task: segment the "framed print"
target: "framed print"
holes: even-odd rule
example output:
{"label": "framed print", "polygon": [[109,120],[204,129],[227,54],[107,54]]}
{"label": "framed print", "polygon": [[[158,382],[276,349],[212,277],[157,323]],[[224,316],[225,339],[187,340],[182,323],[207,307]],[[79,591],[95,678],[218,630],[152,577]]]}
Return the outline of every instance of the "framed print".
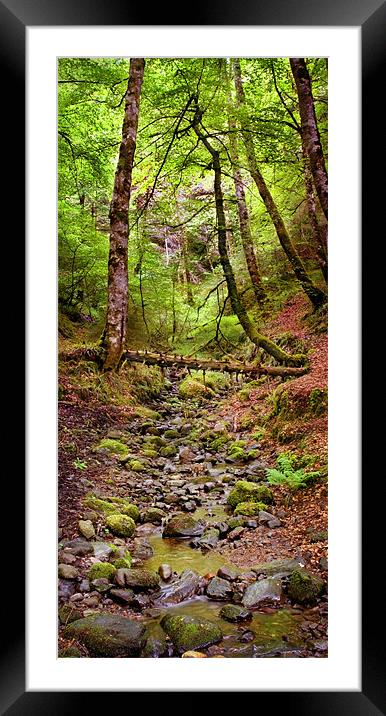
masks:
{"label": "framed print", "polygon": [[[91,692],[143,692],[149,695],[164,691],[225,692],[259,691],[258,699],[297,714],[378,714],[385,708],[383,671],[380,656],[382,617],[375,618],[374,582],[381,540],[377,472],[372,455],[382,464],[370,400],[374,387],[362,392],[359,382],[368,380],[374,359],[374,339],[369,325],[372,306],[380,281],[381,261],[373,261],[378,248],[371,238],[379,235],[380,182],[375,182],[374,156],[378,157],[385,142],[377,140],[380,67],[384,55],[385,7],[378,1],[350,9],[341,0],[311,5],[302,1],[257,3],[247,9],[235,8],[229,3],[197,9],[193,25],[177,24],[169,8],[155,8],[149,24],[148,12],[113,1],[108,5],[69,2],[55,5],[9,0],[0,4],[1,53],[8,122],[2,136],[13,138],[6,204],[18,245],[24,199],[20,174],[26,156],[27,457],[26,462],[26,594],[20,577],[22,546],[9,548],[9,535],[24,539],[20,522],[8,508],[7,554],[19,578],[5,587],[4,615],[12,603],[11,635],[2,648],[1,713],[65,713],[84,702]],[[328,655],[321,659],[325,645],[320,631],[320,651],[290,652],[282,659],[272,650],[262,658],[228,659],[142,659],[136,651],[131,658],[110,659],[108,653],[80,652],[84,658],[59,658],[57,650],[57,506],[56,464],[57,460],[57,250],[57,77],[65,85],[72,70],[59,62],[71,58],[127,58],[139,55],[151,58],[263,58],[328,57],[330,204],[332,219],[329,327],[331,331],[329,381],[329,582]],[[113,519],[99,523],[100,494],[95,494],[83,514],[80,529],[102,530],[115,541],[111,549],[119,552],[116,569],[126,571],[123,533],[114,532]],[[213,133],[202,134],[205,123],[196,123],[198,105],[190,124],[209,155],[201,171],[216,171],[217,151],[212,151]],[[168,467],[168,442],[157,447],[165,453],[153,455],[159,426],[150,412],[145,415],[152,438],[145,447],[149,461],[160,458]],[[82,483],[85,463],[75,438],[70,462],[74,486]],[[105,573],[97,573],[98,559],[86,567],[97,592],[103,595]],[[132,271],[138,277],[138,306],[146,325],[140,256]],[[11,241],[9,265],[19,274],[20,252]],[[12,479],[12,504],[20,511],[20,480]],[[83,231],[76,212],[66,219],[66,242],[74,226]],[[99,232],[98,201],[86,203]],[[114,422],[110,421],[109,443],[121,444]],[[75,561],[66,552],[63,574],[67,578]],[[234,450],[239,457],[246,444],[235,434]],[[204,390],[213,390],[205,377],[205,361],[192,367],[202,369]],[[60,128],[69,155],[74,152],[65,127]],[[91,618],[98,603],[94,590],[88,598]],[[58,649],[77,648],[76,639],[64,639]],[[169,504],[182,485],[172,478]],[[140,470],[137,459],[124,453],[133,471]],[[167,256],[167,269],[174,246],[162,240]],[[207,580],[215,578],[218,564],[208,570]],[[164,68],[156,82],[168,82]],[[278,90],[278,102],[285,106],[287,99]],[[224,206],[230,217],[235,210],[230,202]],[[109,118],[101,115],[106,137]],[[90,277],[95,291],[99,280],[96,274]],[[360,436],[360,410],[366,418]],[[106,454],[95,451],[95,465]],[[174,423],[167,426],[172,445]],[[141,362],[151,362],[150,348]],[[130,586],[124,574],[121,588]],[[253,76],[253,65],[243,68]],[[157,603],[146,605],[156,613]],[[360,197],[360,171],[362,175],[362,201]],[[162,295],[161,277],[156,290]],[[208,655],[224,656],[215,649]],[[187,123],[175,131],[186,132]],[[80,87],[77,102],[84,100]],[[359,239],[362,218],[363,241]],[[121,108],[124,97],[116,97]]]}

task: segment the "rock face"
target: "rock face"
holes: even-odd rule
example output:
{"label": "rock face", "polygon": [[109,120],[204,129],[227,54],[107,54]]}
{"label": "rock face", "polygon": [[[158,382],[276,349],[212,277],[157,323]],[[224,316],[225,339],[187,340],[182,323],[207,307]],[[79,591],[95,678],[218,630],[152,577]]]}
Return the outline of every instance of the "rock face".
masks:
{"label": "rock face", "polygon": [[187,651],[194,651],[217,643],[222,640],[222,632],[218,625],[208,620],[195,618],[183,615],[165,615],[161,621],[161,625],[164,630],[171,640],[178,653],[181,654]]}
{"label": "rock face", "polygon": [[269,578],[258,581],[248,586],[243,596],[242,601],[243,606],[248,607],[256,607],[265,604],[279,603],[282,595],[281,580],[270,576]]}
{"label": "rock face", "polygon": [[220,617],[230,622],[238,622],[246,620],[252,618],[252,613],[247,609],[238,605],[228,604],[221,608],[219,613]]}
{"label": "rock face", "polygon": [[218,600],[227,600],[231,599],[233,592],[230,582],[226,580],[219,577],[214,577],[209,583],[207,587],[206,592],[207,596],[211,599]]}
{"label": "rock face", "polygon": [[160,595],[157,599],[157,603],[162,604],[177,604],[193,596],[199,592],[204,582],[202,578],[199,574],[192,570],[187,569],[183,571],[179,577],[170,584],[161,588]]}
{"label": "rock face", "polygon": [[293,571],[290,578],[288,586],[288,594],[292,600],[298,603],[307,603],[311,604],[315,602],[317,598],[322,592],[324,588],[324,580],[302,568],[298,568]]}
{"label": "rock face", "polygon": [[124,617],[107,614],[89,615],[72,623],[65,627],[64,633],[67,638],[75,638],[82,642],[87,648],[92,656],[101,657],[123,657],[138,656],[145,642],[145,625]]}
{"label": "rock face", "polygon": [[189,515],[183,514],[178,514],[170,519],[164,528],[162,536],[166,538],[168,537],[181,538],[199,536],[203,534],[205,528],[204,524],[196,520]]}

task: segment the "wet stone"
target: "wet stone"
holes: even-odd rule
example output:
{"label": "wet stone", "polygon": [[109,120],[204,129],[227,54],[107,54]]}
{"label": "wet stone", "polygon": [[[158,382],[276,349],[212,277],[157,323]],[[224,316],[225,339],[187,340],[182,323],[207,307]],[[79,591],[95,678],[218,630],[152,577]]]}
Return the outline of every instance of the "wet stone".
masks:
{"label": "wet stone", "polygon": [[281,580],[272,577],[258,581],[248,586],[242,599],[242,604],[247,607],[257,607],[264,604],[272,604],[279,603],[281,599],[282,593]]}
{"label": "wet stone", "polygon": [[232,598],[233,590],[228,580],[221,579],[220,577],[214,577],[209,583],[207,587],[206,592],[207,596],[211,599],[218,600],[229,600]]}
{"label": "wet stone", "polygon": [[172,574],[172,569],[170,565],[165,563],[163,563],[159,566],[158,571],[158,573],[163,581],[167,581],[171,578]]}
{"label": "wet stone", "polygon": [[230,622],[238,622],[247,620],[252,617],[252,612],[244,607],[234,604],[228,604],[221,608],[219,615],[222,618]]}
{"label": "wet stone", "polygon": [[114,588],[110,590],[110,596],[117,600],[117,601],[122,603],[129,604],[133,601],[134,595],[134,591],[131,589],[116,589]]}

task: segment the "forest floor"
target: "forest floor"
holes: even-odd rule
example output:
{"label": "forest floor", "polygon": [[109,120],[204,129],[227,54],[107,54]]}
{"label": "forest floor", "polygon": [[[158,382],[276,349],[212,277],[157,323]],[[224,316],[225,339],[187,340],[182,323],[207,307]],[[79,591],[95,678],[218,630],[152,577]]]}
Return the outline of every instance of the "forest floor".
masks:
{"label": "forest floor", "polygon": [[[327,338],[323,323],[309,324],[306,301],[298,295],[287,301],[282,311],[264,328],[267,334],[308,351],[310,372],[296,379],[265,378],[257,381],[232,382],[188,396],[180,394],[181,375],[169,373],[166,387],[157,396],[147,400],[145,408],[134,404],[107,404],[102,392],[78,387],[67,367],[60,367],[58,523],[59,527],[59,592],[60,615],[59,645],[63,656],[119,656],[131,654],[109,645],[110,653],[94,643],[88,633],[71,631],[71,623],[101,615],[121,615],[158,626],[166,611],[184,618],[208,619],[220,626],[224,637],[192,648],[205,656],[327,656]],[[280,452],[289,452],[299,467],[321,473],[307,488],[291,491],[285,486],[270,486],[274,501],[256,515],[236,517],[227,503],[228,495],[240,479],[254,485],[266,484],[266,469],[276,467],[276,458]],[[252,571],[256,564],[286,559],[279,594],[268,594],[252,607],[252,621],[232,627],[217,616],[222,604],[244,605],[246,591],[266,572]],[[96,499],[127,499],[138,507],[141,514],[134,533],[124,537],[106,528],[106,513]],[[295,560],[324,584],[322,595],[307,601],[290,598],[291,569],[287,560]],[[167,630],[136,646],[131,655],[154,656],[175,656],[183,653],[177,637]],[[103,547],[103,542],[121,556],[129,549],[132,568],[95,581],[87,577],[93,564],[114,559]],[[162,538],[163,525],[177,516],[184,517],[190,539]],[[146,586],[134,582],[167,562],[173,574]],[[186,569],[199,574],[198,581],[180,584]],[[90,531],[88,548],[79,520],[86,521]],[[237,571],[237,577],[222,576],[228,566]]]}

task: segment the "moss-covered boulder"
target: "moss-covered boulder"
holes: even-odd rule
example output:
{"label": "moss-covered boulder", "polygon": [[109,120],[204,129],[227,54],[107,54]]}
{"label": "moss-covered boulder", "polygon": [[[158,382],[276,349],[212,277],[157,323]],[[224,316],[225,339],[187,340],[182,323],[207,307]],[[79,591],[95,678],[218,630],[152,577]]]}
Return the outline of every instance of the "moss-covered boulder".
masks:
{"label": "moss-covered boulder", "polygon": [[162,536],[165,538],[169,537],[180,538],[199,536],[203,534],[205,528],[205,524],[196,520],[189,515],[183,514],[178,514],[171,518],[167,523],[164,528]]}
{"label": "moss-covered boulder", "polygon": [[163,519],[167,517],[167,513],[163,510],[159,508],[151,507],[146,509],[141,512],[141,521],[145,523],[145,522],[158,525],[161,524]]}
{"label": "moss-covered boulder", "polygon": [[113,566],[117,569],[122,569],[122,568],[126,569],[130,569],[132,561],[131,559],[131,555],[127,558],[124,557],[118,558],[112,561]]}
{"label": "moss-covered boulder", "polygon": [[135,521],[138,521],[140,512],[137,506],[131,503],[129,499],[117,497],[106,497],[102,499],[90,494],[85,497],[83,501],[84,505],[89,508],[105,515],[108,515],[117,513],[126,515],[130,517]]}
{"label": "moss-covered boulder", "polygon": [[189,376],[188,376],[184,379],[183,379],[179,385],[179,393],[181,397],[186,398],[192,398],[209,397],[215,395],[214,391],[210,388],[198,380]]}
{"label": "moss-covered boulder", "polygon": [[144,625],[140,622],[131,620],[125,617],[108,614],[89,615],[66,626],[64,632],[65,638],[77,639],[86,646],[91,656],[100,657],[135,657],[139,655],[144,645],[146,630]]}
{"label": "moss-covered boulder", "polygon": [[164,630],[171,640],[178,653],[181,654],[187,651],[192,651],[210,646],[221,641],[223,636],[220,627],[216,624],[208,620],[195,618],[184,615],[165,615],[161,621],[161,625]]}
{"label": "moss-covered boulder", "polygon": [[97,451],[106,451],[114,455],[120,455],[118,456],[126,455],[128,451],[128,446],[118,440],[109,438],[103,438],[99,443],[96,448]]}
{"label": "moss-covered boulder", "polygon": [[297,603],[302,603],[313,604],[324,590],[325,583],[323,579],[303,568],[298,568],[293,571],[290,577],[288,585],[288,594],[291,600]]}
{"label": "moss-covered boulder", "polygon": [[238,515],[242,515],[251,517],[258,516],[259,512],[266,509],[266,505],[261,502],[239,502],[233,514]]}
{"label": "moss-covered boulder", "polygon": [[164,433],[164,437],[167,439],[175,439],[179,437],[179,435],[178,430],[177,430],[173,428],[169,428],[171,429],[166,429]]}
{"label": "moss-covered boulder", "polygon": [[120,586],[126,586],[135,590],[145,590],[158,588],[160,583],[160,578],[158,574],[147,569],[143,568],[128,569],[126,568],[121,568],[117,570],[115,578],[116,583]]}
{"label": "moss-covered boulder", "polygon": [[230,506],[234,508],[240,503],[247,502],[263,502],[267,505],[273,503],[273,493],[267,486],[244,480],[237,481],[233,489],[228,496],[227,501]]}
{"label": "moss-covered boulder", "polygon": [[92,565],[87,574],[87,578],[91,581],[101,578],[105,578],[111,581],[113,580],[117,570],[115,566],[108,562],[97,562]]}
{"label": "moss-covered boulder", "polygon": [[58,610],[58,616],[61,624],[64,625],[71,623],[83,617],[83,613],[73,604],[63,604]]}
{"label": "moss-covered boulder", "polygon": [[75,647],[71,646],[63,649],[59,651],[58,656],[60,658],[81,658],[82,654],[80,650]]}
{"label": "moss-covered boulder", "polygon": [[106,524],[113,534],[124,537],[130,537],[134,534],[135,528],[135,524],[134,520],[130,517],[124,514],[120,514],[111,514],[106,517]]}

